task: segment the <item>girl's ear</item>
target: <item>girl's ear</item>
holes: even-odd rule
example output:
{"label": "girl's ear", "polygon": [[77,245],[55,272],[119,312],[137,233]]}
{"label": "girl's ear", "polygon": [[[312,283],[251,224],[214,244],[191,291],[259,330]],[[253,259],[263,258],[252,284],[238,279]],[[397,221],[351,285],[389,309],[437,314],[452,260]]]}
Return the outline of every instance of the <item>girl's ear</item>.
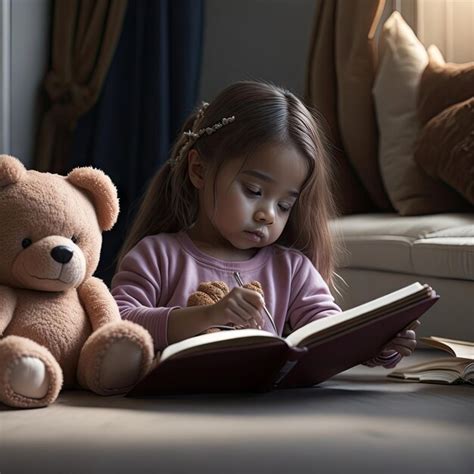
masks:
{"label": "girl's ear", "polygon": [[195,149],[191,149],[188,153],[187,160],[188,158],[188,171],[189,177],[192,183],[196,189],[202,189],[204,185],[205,181],[206,166],[199,154]]}

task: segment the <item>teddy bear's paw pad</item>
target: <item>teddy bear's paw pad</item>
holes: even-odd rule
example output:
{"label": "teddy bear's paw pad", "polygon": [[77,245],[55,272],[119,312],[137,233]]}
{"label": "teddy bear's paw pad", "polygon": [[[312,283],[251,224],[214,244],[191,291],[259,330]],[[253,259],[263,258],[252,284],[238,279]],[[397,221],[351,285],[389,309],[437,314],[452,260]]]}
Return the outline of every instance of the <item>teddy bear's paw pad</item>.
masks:
{"label": "teddy bear's paw pad", "polygon": [[131,386],[137,382],[140,373],[142,361],[142,350],[139,345],[127,339],[122,338],[111,344],[102,361],[100,376],[100,385],[105,390],[116,390],[122,388],[126,388]]}
{"label": "teddy bear's paw pad", "polygon": [[16,393],[25,397],[36,399],[41,399],[47,394],[49,387],[50,379],[45,366],[41,360],[35,357],[22,357],[17,361],[12,369],[10,383],[11,389]]}

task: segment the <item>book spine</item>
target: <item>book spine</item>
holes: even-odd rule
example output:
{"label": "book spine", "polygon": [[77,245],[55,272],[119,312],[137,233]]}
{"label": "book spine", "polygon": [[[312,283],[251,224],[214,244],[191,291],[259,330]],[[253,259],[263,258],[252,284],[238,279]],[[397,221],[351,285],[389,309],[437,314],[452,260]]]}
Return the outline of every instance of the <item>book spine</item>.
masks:
{"label": "book spine", "polygon": [[307,351],[306,347],[301,348],[297,347],[292,347],[289,353],[289,355],[285,363],[281,368],[276,378],[273,383],[273,387],[276,388],[287,375],[293,369],[300,359]]}

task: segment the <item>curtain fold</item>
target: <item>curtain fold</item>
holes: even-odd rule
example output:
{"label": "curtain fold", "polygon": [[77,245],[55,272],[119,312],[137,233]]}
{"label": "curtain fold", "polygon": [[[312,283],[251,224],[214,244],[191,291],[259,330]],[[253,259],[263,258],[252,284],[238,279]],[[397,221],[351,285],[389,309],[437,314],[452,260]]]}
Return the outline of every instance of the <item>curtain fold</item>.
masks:
{"label": "curtain fold", "polygon": [[72,159],[68,162],[68,168],[90,165],[101,169],[108,174],[117,186],[121,209],[117,224],[110,232],[105,233],[100,264],[96,274],[108,283],[114,272],[117,255],[148,182],[161,164],[166,161],[172,143],[184,120],[198,101],[198,97],[202,47],[204,8],[202,0],[141,0],[129,2],[123,25],[122,33],[99,99],[94,107],[79,119],[74,136]]}
{"label": "curtain fold", "polygon": [[340,212],[345,214],[392,209],[384,188],[378,162],[378,134],[372,93],[376,64],[376,54],[374,34],[384,6],[385,0],[360,0],[352,2],[341,0],[320,0],[317,4],[306,77],[306,94],[308,104],[313,106],[326,118],[326,132],[334,147],[332,155],[334,162],[334,191]]}
{"label": "curtain fold", "polygon": [[97,101],[114,53],[121,30],[128,0],[56,0],[53,7],[53,26],[51,60],[50,68],[44,80],[44,88],[47,95],[47,108],[40,124],[35,162],[35,168],[41,171],[64,172],[71,155],[72,136],[79,117],[88,111]]}

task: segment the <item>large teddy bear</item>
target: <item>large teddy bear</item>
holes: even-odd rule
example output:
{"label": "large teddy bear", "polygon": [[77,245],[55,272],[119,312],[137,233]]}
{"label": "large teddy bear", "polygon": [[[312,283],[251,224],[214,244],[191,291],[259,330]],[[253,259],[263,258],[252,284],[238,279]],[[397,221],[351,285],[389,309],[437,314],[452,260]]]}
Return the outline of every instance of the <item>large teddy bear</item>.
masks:
{"label": "large teddy bear", "polygon": [[109,177],[99,170],[91,168],[76,168],[66,176],[26,170],[20,161],[10,156],[0,154],[0,402],[13,407],[40,407],[49,405],[56,399],[61,388],[81,386],[102,395],[121,394],[131,388],[150,368],[153,356],[153,346],[151,336],[144,328],[128,321],[122,321],[115,303],[105,284],[92,276],[98,264],[102,241],[102,231],[110,229],[115,223],[119,210],[116,189]]}

